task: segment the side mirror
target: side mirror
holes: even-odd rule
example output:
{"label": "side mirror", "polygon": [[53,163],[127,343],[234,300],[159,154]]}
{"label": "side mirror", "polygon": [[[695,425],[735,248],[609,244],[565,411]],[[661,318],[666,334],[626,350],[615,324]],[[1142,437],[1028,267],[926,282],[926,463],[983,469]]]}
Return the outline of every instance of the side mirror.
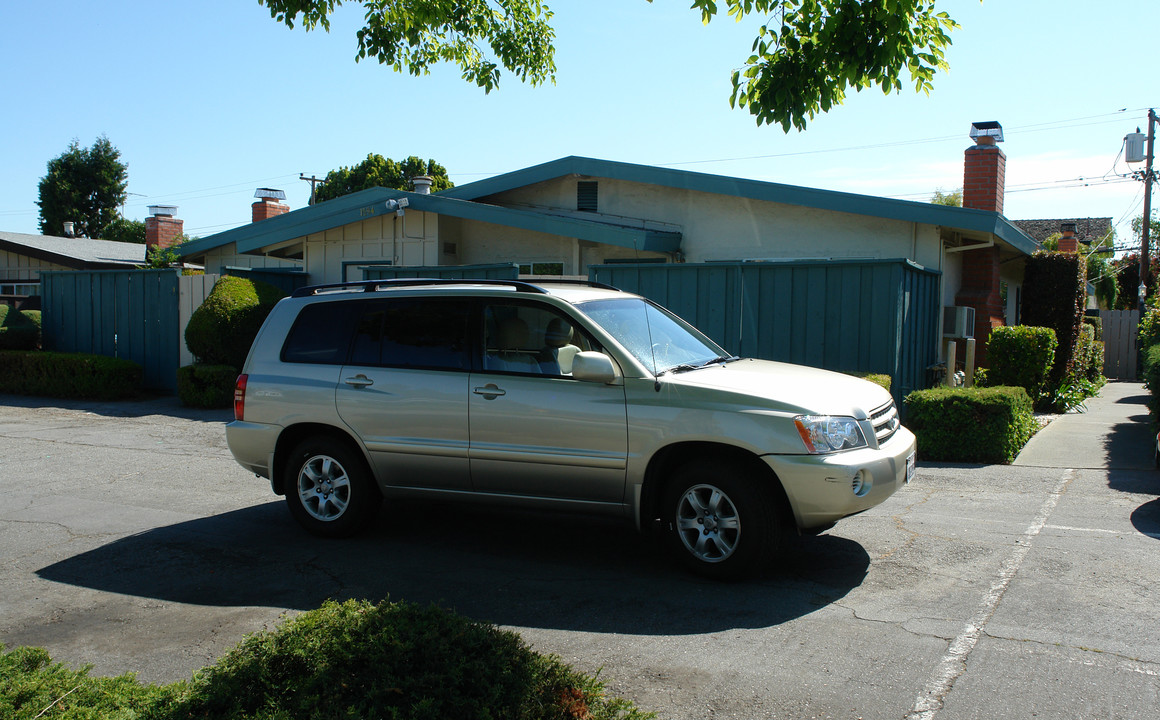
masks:
{"label": "side mirror", "polygon": [[619,376],[611,359],[602,353],[589,351],[577,353],[573,360],[572,369],[572,377],[579,380],[604,384],[612,383]]}

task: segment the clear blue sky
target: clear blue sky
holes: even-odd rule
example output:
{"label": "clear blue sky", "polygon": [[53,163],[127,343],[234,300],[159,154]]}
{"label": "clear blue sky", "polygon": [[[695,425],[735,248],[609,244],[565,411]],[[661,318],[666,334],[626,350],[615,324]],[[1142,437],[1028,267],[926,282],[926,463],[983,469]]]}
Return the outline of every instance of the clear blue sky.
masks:
{"label": "clear blue sky", "polygon": [[556,84],[532,88],[507,75],[490,95],[462,81],[451,66],[416,79],[372,62],[354,63],[360,6],[342,7],[329,33],[286,29],[254,0],[171,2],[64,0],[57,2],[6,2],[0,36],[3,58],[0,115],[0,230],[38,233],[37,185],[49,162],[75,139],[87,147],[102,133],[119,149],[130,171],[126,217],[143,220],[148,204],[175,204],[189,234],[201,237],[248,222],[256,186],[283,188],[293,209],[306,205],[309,189],[298,173],[321,175],[375,153],[398,159],[414,154],[441,162],[457,185],[573,154],[918,201],[961,186],[963,154],[971,121],[998,120],[1006,130],[1007,218],[1113,217],[1122,244],[1130,240],[1129,220],[1142,213],[1142,183],[1116,177],[1130,169],[1118,156],[1124,135],[1144,125],[1147,108],[1160,105],[1154,35],[1160,24],[1160,4],[1153,0],[941,0],[938,5],[962,24],[949,51],[950,72],[937,77],[932,94],[862,92],[799,132],[756,126],[747,112],[728,108],[729,76],[748,54],[754,27],[721,16],[706,28],[685,0],[556,0],[554,7],[558,72]]}

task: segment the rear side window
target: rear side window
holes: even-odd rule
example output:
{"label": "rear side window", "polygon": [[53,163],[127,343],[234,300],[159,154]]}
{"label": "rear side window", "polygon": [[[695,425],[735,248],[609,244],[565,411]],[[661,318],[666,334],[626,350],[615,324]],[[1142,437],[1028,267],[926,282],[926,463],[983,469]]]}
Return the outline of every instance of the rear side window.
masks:
{"label": "rear side window", "polygon": [[319,364],[345,364],[350,345],[353,318],[357,316],[357,304],[346,302],[326,302],[307,305],[301,311],[295,321],[284,344],[281,357],[283,362]]}
{"label": "rear side window", "polygon": [[374,303],[364,307],[357,322],[350,362],[355,365],[413,368],[469,370],[468,318],[469,306],[466,301],[455,299],[408,298]]}

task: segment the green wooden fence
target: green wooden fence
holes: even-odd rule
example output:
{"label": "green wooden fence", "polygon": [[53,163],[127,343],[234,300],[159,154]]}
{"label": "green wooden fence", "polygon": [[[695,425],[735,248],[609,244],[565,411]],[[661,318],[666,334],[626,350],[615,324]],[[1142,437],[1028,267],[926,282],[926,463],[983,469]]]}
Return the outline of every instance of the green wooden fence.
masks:
{"label": "green wooden fence", "polygon": [[807,365],[838,371],[883,373],[892,376],[892,393],[898,402],[913,390],[925,387],[927,368],[937,361],[940,274],[905,260],[693,263],[679,264],[610,264],[590,267],[590,279],[643,295],[669,308],[735,354]]}
{"label": "green wooden fence", "polygon": [[148,389],[176,390],[176,371],[179,361],[179,272],[167,270],[56,271],[41,273],[42,331],[46,349],[67,352],[81,352],[124,358],[140,364],[144,370],[144,384]]}

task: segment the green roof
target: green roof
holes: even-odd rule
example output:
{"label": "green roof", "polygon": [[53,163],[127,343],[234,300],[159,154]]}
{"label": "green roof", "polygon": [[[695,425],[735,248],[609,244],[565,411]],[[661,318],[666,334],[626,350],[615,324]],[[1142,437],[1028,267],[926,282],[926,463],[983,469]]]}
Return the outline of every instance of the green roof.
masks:
{"label": "green roof", "polygon": [[508,208],[486,203],[483,199],[510,190],[572,175],[622,180],[673,188],[939,226],[950,229],[996,236],[1018,251],[1028,255],[1038,249],[1035,241],[999,213],[892,199],[642,165],[571,156],[428,195],[376,187],[212,235],[181,246],[181,254],[187,258],[233,242],[241,254],[388,213],[386,201],[407,198],[410,209],[645,251],[670,252],[680,249],[682,233],[649,229],[602,220]]}
{"label": "green roof", "polygon": [[571,156],[442,191],[439,196],[470,200],[484,198],[514,189],[571,175],[605,178],[819,209],[940,226],[951,229],[995,235],[1019,251],[1029,254],[1039,248],[1033,239],[997,212],[945,206],[924,202],[907,201],[702,173],[574,156]]}
{"label": "green roof", "polygon": [[518,210],[437,195],[428,195],[376,187],[215,234],[183,245],[180,252],[186,258],[235,242],[238,253],[252,252],[268,246],[392,212],[386,205],[388,200],[407,199],[409,209],[585,240],[630,248],[641,251],[671,252],[680,249],[681,234],[566,216],[559,216],[523,210]]}

